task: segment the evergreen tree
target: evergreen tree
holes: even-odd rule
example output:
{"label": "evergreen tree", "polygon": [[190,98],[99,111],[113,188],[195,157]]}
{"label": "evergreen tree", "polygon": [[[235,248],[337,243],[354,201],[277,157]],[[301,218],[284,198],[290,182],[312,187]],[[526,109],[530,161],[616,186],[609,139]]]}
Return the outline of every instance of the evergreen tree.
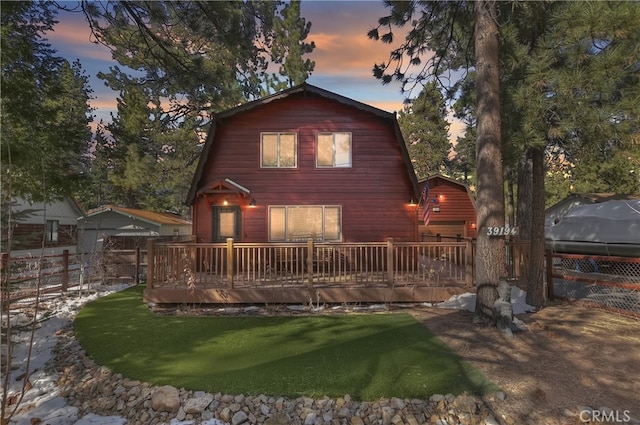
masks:
{"label": "evergreen tree", "polygon": [[490,235],[489,228],[502,227],[505,223],[501,127],[499,60],[499,40],[496,4],[492,1],[476,1],[475,6],[475,45],[477,80],[477,135],[476,144],[477,212],[478,232],[475,263],[476,294],[477,293],[474,322],[495,322],[494,311],[494,304],[498,297],[497,289],[499,281],[505,274],[505,262],[504,239]]}
{"label": "evergreen tree", "polygon": [[281,12],[282,19],[274,19],[274,39],[271,51],[272,63],[280,64],[278,74],[273,74],[269,82],[270,88],[276,92],[301,84],[309,77],[315,66],[315,62],[308,59],[303,59],[303,55],[311,53],[315,47],[315,42],[308,43],[304,42],[308,35],[311,27],[311,23],[300,17],[300,0],[292,0],[289,4],[285,4]]}
{"label": "evergreen tree", "polygon": [[35,200],[54,199],[72,193],[79,183],[82,154],[86,149],[90,136],[88,124],[91,120],[91,110],[88,105],[90,90],[79,63],[72,64],[58,56],[46,41],[45,33],[53,28],[56,10],[51,2],[4,2],[2,6],[1,23],[1,38],[2,96],[1,100],[2,180],[6,182],[11,179],[12,196]]}
{"label": "evergreen tree", "polygon": [[[108,158],[109,183],[123,196],[112,196],[112,203],[151,209],[185,212],[184,202],[209,122],[216,112],[230,108],[263,94],[265,88],[304,82],[313,69],[314,63],[302,58],[314,49],[314,44],[305,42],[311,25],[300,17],[300,3],[295,1],[280,8],[280,2],[135,1],[94,3],[85,1],[82,5],[97,40],[111,49],[114,57],[121,64],[99,75],[111,88],[120,92],[118,115],[107,128],[113,143],[100,153]],[[268,74],[269,59],[280,65],[279,75]]]}
{"label": "evergreen tree", "polygon": [[401,129],[415,170],[418,178],[424,178],[443,171],[447,162],[451,144],[449,140],[449,124],[446,120],[446,105],[436,83],[432,82],[427,84],[417,98],[408,103],[398,115],[398,121]]}
{"label": "evergreen tree", "polygon": [[163,121],[164,112],[145,92],[143,88],[138,86],[129,86],[118,99],[118,112],[104,129],[99,131],[92,159],[93,193],[100,193],[101,197],[92,197],[90,208],[105,204],[110,204],[161,211],[171,211],[186,215],[188,212],[183,204],[194,172],[195,163],[200,153],[202,141],[199,134],[193,131],[195,124],[186,119],[176,125],[172,120]]}
{"label": "evergreen tree", "polygon": [[[543,278],[545,179],[561,176],[563,184],[554,184],[554,189],[582,187],[596,189],[604,186],[595,175],[613,175],[612,180],[631,190],[637,183],[636,165],[638,124],[637,106],[640,102],[638,94],[638,35],[637,27],[639,4],[634,2],[497,2],[500,37],[501,102],[504,110],[501,119],[501,132],[504,139],[502,155],[510,188],[517,179],[518,224],[523,239],[531,241],[532,247],[529,275],[528,303],[539,306],[544,303]],[[451,97],[457,98],[456,115],[472,126],[478,114],[473,96],[476,80],[473,61],[477,54],[469,41],[472,37],[468,2],[412,3],[393,4],[390,16],[381,19],[379,28],[369,33],[376,38],[380,27],[413,23],[406,42],[391,54],[389,63],[374,66],[374,74],[386,83],[396,78],[408,86],[426,78],[444,81],[442,74],[455,72],[462,77],[448,87]],[[408,75],[408,64],[423,65],[420,72]],[[436,53],[425,65],[421,62],[427,51]],[[417,8],[423,12],[421,19],[413,18]],[[389,42],[394,37],[391,31],[385,36]],[[465,144],[455,148],[470,151]],[[564,189],[555,195],[563,198]],[[621,159],[627,158],[626,167]]]}

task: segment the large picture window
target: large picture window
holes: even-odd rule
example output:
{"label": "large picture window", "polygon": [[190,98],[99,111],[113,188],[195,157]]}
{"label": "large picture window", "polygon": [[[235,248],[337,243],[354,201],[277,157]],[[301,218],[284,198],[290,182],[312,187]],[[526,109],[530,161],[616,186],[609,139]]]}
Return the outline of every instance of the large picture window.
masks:
{"label": "large picture window", "polygon": [[317,150],[316,161],[317,167],[340,168],[348,168],[352,166],[352,146],[351,133],[345,132],[338,132],[334,133],[317,133]]}
{"label": "large picture window", "polygon": [[316,241],[341,241],[342,236],[341,231],[341,206],[271,206],[269,209],[269,241],[305,241],[310,238]]}
{"label": "large picture window", "polygon": [[261,133],[261,167],[266,168],[295,168],[297,165],[297,142],[295,133]]}

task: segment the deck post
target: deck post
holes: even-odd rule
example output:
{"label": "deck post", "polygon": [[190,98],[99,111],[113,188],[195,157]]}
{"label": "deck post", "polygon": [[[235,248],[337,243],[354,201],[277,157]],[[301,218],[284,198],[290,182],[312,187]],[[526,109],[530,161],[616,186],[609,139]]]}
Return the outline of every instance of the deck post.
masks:
{"label": "deck post", "polygon": [[154,242],[153,238],[149,238],[147,242],[147,280],[146,284],[148,289],[153,289],[154,279]]}
{"label": "deck post", "polygon": [[68,289],[69,273],[69,249],[64,249],[62,256],[62,267],[61,286],[61,290],[64,294]]}
{"label": "deck post", "polygon": [[134,281],[137,286],[140,282],[140,269],[141,257],[140,259],[141,250],[139,246],[136,246],[135,251],[135,260]]}
{"label": "deck post", "polygon": [[473,244],[471,239],[466,239],[465,256],[465,279],[467,287],[472,287],[473,283]]}
{"label": "deck post", "polygon": [[233,238],[227,238],[226,243],[227,241],[227,281],[230,289],[233,289],[234,285],[233,280],[234,273],[233,268],[233,261],[234,255],[233,248],[234,250],[233,243]]}
{"label": "deck post", "polygon": [[394,249],[393,238],[387,238],[387,274],[388,286],[391,287],[394,285]]}
{"label": "deck post", "polygon": [[307,271],[308,285],[311,289],[313,286],[313,262],[314,246],[314,242],[312,238],[307,238],[307,252],[306,265]]}

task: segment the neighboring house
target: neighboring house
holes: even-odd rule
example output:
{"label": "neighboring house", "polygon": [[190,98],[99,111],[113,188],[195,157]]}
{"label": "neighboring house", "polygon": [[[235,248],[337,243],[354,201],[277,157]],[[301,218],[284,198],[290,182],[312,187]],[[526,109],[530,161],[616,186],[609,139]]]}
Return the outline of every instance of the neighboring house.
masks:
{"label": "neighboring house", "polygon": [[240,106],[215,115],[186,201],[192,208],[193,232],[199,243],[225,241],[228,237],[240,242],[279,242],[304,241],[311,238],[317,241],[383,241],[387,238],[403,241],[415,241],[417,237],[414,200],[419,196],[418,185],[395,115],[306,83],[273,95]]}
{"label": "neighboring house", "polygon": [[552,206],[546,209],[545,214],[545,229],[548,230],[550,226],[556,223],[576,206],[605,202],[611,200],[629,200],[640,199],[640,195],[605,193],[586,193],[584,194],[571,194],[566,197]]}
{"label": "neighboring house", "polygon": [[75,254],[77,243],[77,219],[85,213],[73,198],[67,197],[61,200],[46,202],[31,202],[21,199],[17,199],[12,207],[12,215],[14,219],[12,251],[13,256],[32,255],[40,255],[44,243],[44,255],[59,255],[65,250]]}
{"label": "neighboring house", "polygon": [[124,249],[146,248],[147,239],[160,237],[173,238],[183,238],[191,236],[191,223],[177,215],[169,213],[160,213],[136,209],[113,206],[104,206],[90,211],[78,220],[78,226],[80,234],[79,241],[79,249],[83,252],[92,252],[99,251],[103,248]]}
{"label": "neighboring house", "polygon": [[476,211],[475,199],[468,185],[450,178],[440,175],[434,175],[419,181],[421,194],[427,181],[429,185],[429,207],[431,208],[428,225],[424,225],[422,218],[424,205],[420,206],[417,216],[420,240],[431,242],[439,240],[446,241],[458,240],[462,238],[475,238],[477,234]]}

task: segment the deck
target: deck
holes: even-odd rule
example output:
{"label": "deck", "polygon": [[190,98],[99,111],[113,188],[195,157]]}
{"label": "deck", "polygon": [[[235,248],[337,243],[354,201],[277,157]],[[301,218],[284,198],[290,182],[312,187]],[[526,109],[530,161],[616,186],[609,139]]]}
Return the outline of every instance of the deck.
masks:
{"label": "deck", "polygon": [[207,304],[230,303],[340,303],[438,302],[457,294],[473,291],[473,256],[474,246],[472,240],[453,242],[396,242],[392,241],[361,243],[317,243],[311,240],[298,243],[236,243],[230,238],[226,243],[210,244],[186,243],[148,243],[147,287],[143,296],[146,302],[163,303],[198,303]]}

